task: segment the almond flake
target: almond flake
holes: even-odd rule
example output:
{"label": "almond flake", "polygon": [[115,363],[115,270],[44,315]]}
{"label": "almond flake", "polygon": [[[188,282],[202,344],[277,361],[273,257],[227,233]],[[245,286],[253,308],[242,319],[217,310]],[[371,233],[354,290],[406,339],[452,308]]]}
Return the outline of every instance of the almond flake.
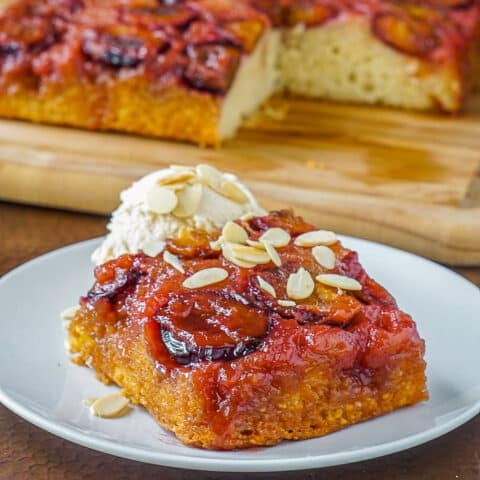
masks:
{"label": "almond flake", "polygon": [[222,249],[222,253],[225,258],[236,265],[243,268],[251,268],[255,267],[258,263],[244,261],[238,258],[233,254],[232,249],[232,244],[228,243],[223,244]]}
{"label": "almond flake", "polygon": [[248,235],[244,228],[236,223],[229,221],[224,225],[222,232],[222,236],[224,241],[234,243],[243,244],[248,240]]}
{"label": "almond flake", "polygon": [[254,212],[248,212],[239,217],[240,220],[244,221],[248,221],[256,216]]}
{"label": "almond flake", "polygon": [[178,204],[174,210],[173,209],[173,214],[179,218],[183,218],[191,216],[195,213],[201,201],[203,190],[202,184],[196,184],[187,186],[186,188],[181,191],[177,192]]}
{"label": "almond flake", "polygon": [[278,248],[286,246],[290,241],[291,237],[288,232],[280,228],[274,227],[276,228],[271,228],[265,231],[260,238],[259,237],[260,242],[269,242],[273,246]]}
{"label": "almond flake", "polygon": [[314,289],[314,283],[312,278],[309,272],[302,267],[300,267],[298,271],[295,273],[290,274],[287,283],[287,293],[288,297],[294,300],[304,299],[309,297],[312,293]]}
{"label": "almond flake", "polygon": [[176,171],[178,172],[173,172],[167,176],[164,177],[157,180],[156,184],[160,186],[171,185],[171,184],[182,183],[189,180],[195,176],[192,171]]}
{"label": "almond flake", "polygon": [[270,257],[268,253],[253,247],[237,244],[231,244],[231,249],[233,256],[244,262],[249,262],[259,264],[265,264],[270,262]]}
{"label": "almond flake", "polygon": [[111,418],[120,416],[127,412],[127,408],[129,405],[129,400],[121,395],[120,393],[113,393],[97,399],[91,404],[90,409],[91,413],[96,416],[104,418]]}
{"label": "almond flake", "polygon": [[280,257],[278,253],[272,245],[271,243],[264,241],[263,242],[265,249],[273,263],[278,267],[282,266],[282,262]]}
{"label": "almond flake", "polygon": [[61,319],[65,321],[66,322],[73,320],[80,307],[81,306],[77,305],[68,308],[62,311],[60,315]]}
{"label": "almond flake", "polygon": [[264,244],[258,241],[247,239],[246,244],[250,246],[261,250],[265,250],[265,248]]}
{"label": "almond flake", "polygon": [[328,286],[334,287],[346,290],[358,291],[362,289],[362,285],[356,280],[352,278],[346,276],[334,274],[320,274],[315,277],[317,281]]}
{"label": "almond flake", "polygon": [[195,273],[184,281],[182,285],[186,288],[192,289],[199,288],[220,282],[224,280],[228,277],[228,272],[222,268],[214,267],[201,270]]}
{"label": "almond flake", "polygon": [[163,260],[174,268],[181,273],[185,273],[185,271],[182,264],[180,260],[177,256],[166,250],[165,250],[163,254]]}
{"label": "almond flake", "polygon": [[330,245],[336,242],[337,238],[334,232],[329,231],[325,230],[319,230],[315,231],[308,232],[298,236],[295,240],[295,245],[303,247],[312,247],[318,245]]}
{"label": "almond flake", "polygon": [[205,164],[199,164],[196,168],[196,172],[200,180],[206,184],[214,190],[221,193],[222,185],[224,181],[223,179],[223,175],[220,171],[213,167],[209,165]]}
{"label": "almond flake", "polygon": [[222,248],[223,240],[221,237],[216,240],[212,241],[210,241],[210,248],[215,251],[220,251]]}
{"label": "almond flake", "polygon": [[296,306],[296,302],[292,300],[287,300],[281,299],[277,301],[280,306],[287,307],[292,307]]}
{"label": "almond flake", "polygon": [[243,204],[248,202],[248,197],[240,187],[235,183],[231,181],[227,180],[221,184],[221,193],[228,198],[229,198],[237,203]]}
{"label": "almond flake", "polygon": [[160,252],[164,250],[165,245],[165,241],[151,239],[151,240],[147,241],[142,247],[142,251],[147,255],[151,257],[153,257],[157,256]]}
{"label": "almond flake", "polygon": [[257,276],[257,280],[260,288],[262,290],[273,297],[276,298],[276,293],[274,287],[269,283],[259,276]]}
{"label": "almond flake", "polygon": [[155,185],[147,192],[146,199],[146,203],[149,210],[155,213],[160,214],[165,214],[169,213],[173,211],[177,205],[178,201],[176,194],[172,190],[167,188]]}
{"label": "almond flake", "polygon": [[316,246],[312,248],[312,253],[315,259],[319,265],[327,269],[333,269],[335,265],[336,259],[335,253],[329,247],[321,245],[322,246]]}

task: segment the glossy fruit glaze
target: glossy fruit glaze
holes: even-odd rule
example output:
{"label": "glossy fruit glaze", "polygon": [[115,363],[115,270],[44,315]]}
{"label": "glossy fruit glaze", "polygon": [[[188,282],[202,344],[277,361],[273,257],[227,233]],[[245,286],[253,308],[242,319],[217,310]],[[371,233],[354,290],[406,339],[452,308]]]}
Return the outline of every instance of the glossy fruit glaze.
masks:
{"label": "glossy fruit glaze", "polygon": [[4,86],[15,81],[35,85],[48,81],[58,81],[68,76],[100,82],[128,74],[142,75],[156,86],[176,85],[221,94],[229,88],[242,54],[252,50],[268,22],[266,16],[243,3],[232,0],[163,1],[151,0],[18,0],[0,16],[0,69]]}
{"label": "glossy fruit glaze", "polygon": [[[257,240],[267,228],[281,227],[292,235],[289,244],[277,249],[282,261],[282,267],[276,267],[272,262],[251,268],[241,268],[228,261],[220,252],[212,250],[206,238],[202,248],[197,243],[193,249],[186,242],[182,245],[170,243],[168,248],[180,258],[186,272],[182,273],[163,261],[163,256],[149,257],[143,254],[124,255],[95,269],[96,282],[86,297],[81,300],[82,308],[96,325],[101,324],[110,332],[121,331],[122,342],[128,341],[128,331],[135,342],[141,334],[160,380],[179,375],[190,375],[206,402],[207,415],[211,415],[212,428],[221,436],[226,430],[233,414],[245,400],[246,392],[258,393],[258,388],[277,388],[269,384],[275,379],[290,378],[298,370],[299,380],[312,365],[333,377],[346,374],[360,385],[368,386],[380,381],[403,358],[410,356],[421,362],[424,347],[411,317],[397,309],[395,301],[385,289],[369,277],[358,261],[357,254],[337,242],[331,246],[336,256],[335,268],[327,272],[349,276],[361,282],[362,291],[346,291],[317,283],[311,296],[292,307],[280,306],[278,299],[287,299],[286,285],[288,276],[302,266],[314,276],[328,271],[317,263],[310,248],[295,246],[294,238],[314,228],[288,211],[281,211],[239,222],[248,232],[250,239]],[[187,277],[200,270],[218,266],[228,271],[228,278],[218,283],[194,289],[185,288],[182,284]],[[275,287],[276,299],[259,288],[258,275]],[[228,402],[228,414],[218,414],[222,401]]]}
{"label": "glossy fruit glaze", "polygon": [[[162,255],[153,258],[142,254],[122,256],[97,268],[95,272],[96,282],[86,297],[82,301],[101,311],[103,318],[110,322],[131,322],[143,324],[152,357],[164,371],[179,368],[192,368],[203,361],[230,360],[249,355],[268,344],[277,333],[307,336],[309,329],[321,326],[335,336],[355,331],[363,321],[390,325],[409,325],[414,332],[414,326],[409,316],[397,310],[395,301],[387,291],[367,275],[359,263],[356,253],[341,246],[339,241],[332,246],[337,258],[335,268],[329,271],[320,266],[313,257],[311,249],[294,245],[294,237],[314,228],[288,212],[282,211],[241,223],[248,231],[251,239],[255,240],[268,228],[279,226],[293,235],[289,245],[277,249],[282,261],[281,268],[269,263],[251,268],[244,268],[234,265],[205,242],[202,254],[178,247],[174,250],[183,263],[185,274],[164,262]],[[298,301],[295,307],[282,307],[277,300],[288,298],[286,291],[287,277],[301,267],[309,271],[313,277],[320,273],[336,273],[357,279],[363,285],[360,292],[349,292],[317,283],[312,295],[306,299]],[[189,289],[182,286],[183,281],[197,271],[213,267],[223,267],[229,274],[226,280],[202,288]],[[372,357],[376,366],[386,361],[382,348],[375,349],[357,359],[369,367]],[[276,299],[259,288],[258,275],[271,284],[277,293]],[[287,359],[292,352],[285,351],[282,355]]]}
{"label": "glossy fruit glaze", "polygon": [[0,87],[10,89],[20,85],[40,89],[47,83],[73,77],[94,82],[103,82],[134,75],[143,76],[154,87],[177,86],[221,95],[228,91],[243,54],[251,52],[268,25],[292,27],[296,25],[318,26],[329,22],[347,20],[353,16],[366,18],[374,35],[386,44],[403,53],[417,57],[455,62],[466,53],[477,34],[480,20],[480,6],[476,0],[178,0],[17,0],[0,15]]}

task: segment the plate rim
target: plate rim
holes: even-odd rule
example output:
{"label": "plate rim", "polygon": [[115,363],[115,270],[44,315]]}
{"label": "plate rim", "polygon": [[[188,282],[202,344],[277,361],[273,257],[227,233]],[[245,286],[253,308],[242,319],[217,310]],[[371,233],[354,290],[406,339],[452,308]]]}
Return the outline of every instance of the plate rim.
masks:
{"label": "plate rim", "polygon": [[[50,433],[84,447],[130,460],[169,467],[206,471],[227,472],[272,472],[302,470],[348,464],[380,457],[402,451],[426,443],[447,433],[462,425],[480,413],[480,399],[464,409],[462,413],[436,427],[389,442],[342,452],[338,452],[314,456],[307,456],[300,459],[283,458],[271,459],[227,459],[197,457],[193,455],[163,452],[148,451],[140,447],[129,446],[109,440],[89,435],[70,426],[51,420],[19,403],[7,393],[0,383],[0,403],[14,413],[30,423]],[[69,244],[44,253],[12,268],[0,277],[0,289],[13,276],[38,263],[46,261],[50,258],[62,254],[66,250],[85,247],[98,243],[103,237],[101,236]],[[416,254],[374,241],[345,235],[338,235],[342,241],[354,240],[386,249],[393,253],[400,253],[421,261],[456,277],[470,286],[477,288],[475,284],[456,272],[436,262]]]}

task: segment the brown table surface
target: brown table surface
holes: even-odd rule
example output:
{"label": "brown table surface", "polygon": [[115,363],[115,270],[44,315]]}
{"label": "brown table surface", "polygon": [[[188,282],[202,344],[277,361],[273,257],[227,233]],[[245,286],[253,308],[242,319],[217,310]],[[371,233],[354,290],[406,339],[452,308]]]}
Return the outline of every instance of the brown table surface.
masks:
{"label": "brown table surface", "polygon": [[[0,405],[0,479],[97,479],[152,479],[172,480],[241,478],[278,479],[321,479],[361,480],[384,479],[480,480],[480,416],[445,436],[418,447],[385,457],[359,463],[310,471],[263,474],[231,474],[187,471],[143,464],[96,452],[56,437],[28,423]],[[0,275],[30,259],[58,247],[104,234],[106,218],[45,209],[0,203]],[[455,270],[480,286],[480,268]]]}

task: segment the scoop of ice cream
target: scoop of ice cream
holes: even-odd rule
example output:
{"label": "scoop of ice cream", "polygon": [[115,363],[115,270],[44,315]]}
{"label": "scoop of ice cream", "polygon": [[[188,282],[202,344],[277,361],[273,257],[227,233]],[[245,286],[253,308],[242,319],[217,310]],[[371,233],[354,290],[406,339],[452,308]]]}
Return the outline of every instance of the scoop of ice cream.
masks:
{"label": "scoop of ice cream", "polygon": [[120,194],[121,204],[113,213],[107,228],[109,233],[103,243],[92,255],[92,261],[98,265],[126,253],[136,253],[141,250],[147,255],[154,256],[164,250],[166,238],[178,238],[183,229],[187,228],[205,231],[212,234],[222,229],[225,223],[250,213],[260,215],[266,213],[258,204],[252,193],[233,174],[223,173],[208,165],[199,165],[195,167],[174,166],[151,173],[133,184]]}

